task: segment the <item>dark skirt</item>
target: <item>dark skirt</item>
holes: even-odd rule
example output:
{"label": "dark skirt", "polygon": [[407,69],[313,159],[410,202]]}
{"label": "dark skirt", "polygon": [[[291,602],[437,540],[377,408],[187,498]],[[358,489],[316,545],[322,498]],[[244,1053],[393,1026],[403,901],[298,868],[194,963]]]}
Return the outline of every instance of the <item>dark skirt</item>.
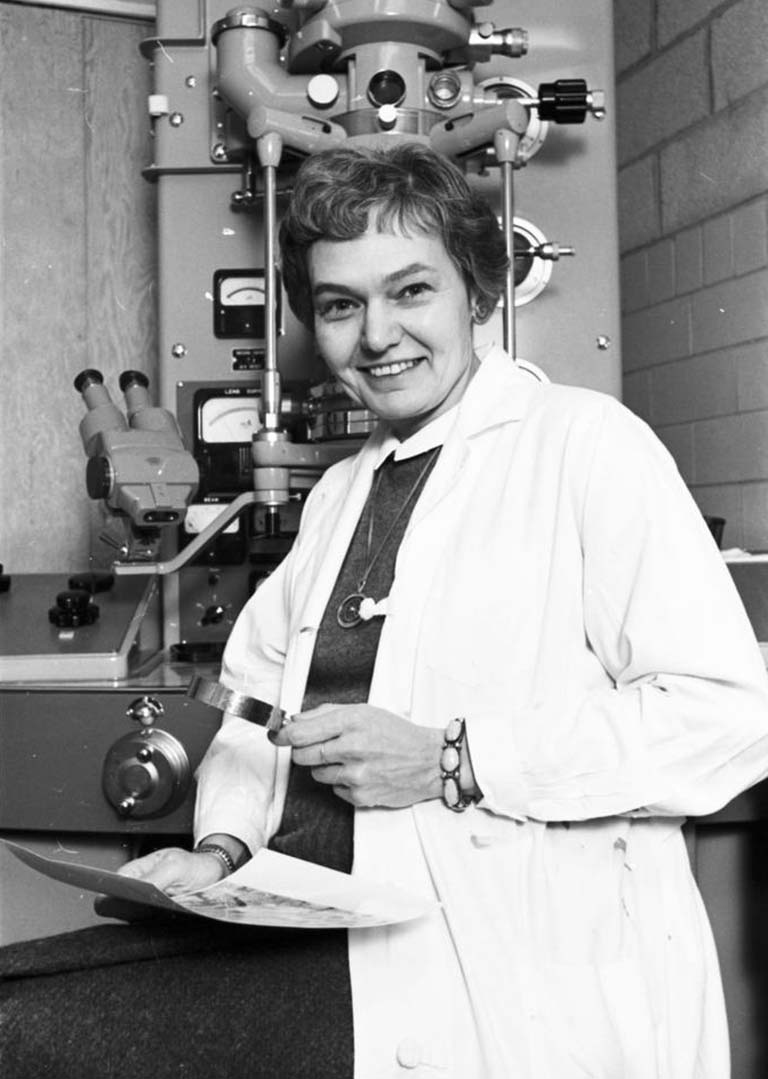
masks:
{"label": "dark skirt", "polygon": [[346,932],[318,930],[295,931],[226,925],[183,915],[172,920],[138,924],[100,926],[0,948],[0,1075],[7,1079],[116,1079],[135,1074],[160,1079],[350,1079],[353,1073],[353,1040]]}

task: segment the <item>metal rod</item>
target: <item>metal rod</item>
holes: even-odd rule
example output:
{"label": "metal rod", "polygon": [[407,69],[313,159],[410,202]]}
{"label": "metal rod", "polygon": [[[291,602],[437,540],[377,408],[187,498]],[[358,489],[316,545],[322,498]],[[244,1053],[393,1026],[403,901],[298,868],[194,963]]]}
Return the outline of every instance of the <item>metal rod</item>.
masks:
{"label": "metal rod", "polygon": [[514,262],[515,258],[514,243],[514,197],[513,166],[510,161],[501,161],[502,192],[502,222],[509,260],[509,266],[505,286],[503,320],[504,347],[514,360],[516,357],[516,326],[514,292]]}
{"label": "metal rod", "polygon": [[282,140],[277,133],[268,133],[257,140],[257,152],[264,171],[264,237],[265,311],[265,362],[262,387],[264,414],[264,425],[267,430],[277,430],[280,425],[280,383],[277,362],[277,335],[278,284],[276,258],[276,173],[282,152]]}

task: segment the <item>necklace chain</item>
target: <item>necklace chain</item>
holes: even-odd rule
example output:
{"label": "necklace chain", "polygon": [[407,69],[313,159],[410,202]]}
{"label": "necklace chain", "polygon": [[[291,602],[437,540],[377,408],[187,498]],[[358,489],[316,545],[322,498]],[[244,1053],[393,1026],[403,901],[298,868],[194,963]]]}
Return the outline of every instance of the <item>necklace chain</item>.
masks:
{"label": "necklace chain", "polygon": [[397,524],[423,483],[430,468],[442,448],[438,446],[433,449],[390,524],[375,552],[371,556],[375,516],[375,504],[383,473],[383,466],[378,472],[370,498],[370,509],[368,521],[366,548],[366,563],[357,584],[357,590],[346,597],[337,607],[337,622],[343,628],[351,628],[357,625],[363,620],[359,610],[365,598],[364,591],[368,577],[386,546]]}

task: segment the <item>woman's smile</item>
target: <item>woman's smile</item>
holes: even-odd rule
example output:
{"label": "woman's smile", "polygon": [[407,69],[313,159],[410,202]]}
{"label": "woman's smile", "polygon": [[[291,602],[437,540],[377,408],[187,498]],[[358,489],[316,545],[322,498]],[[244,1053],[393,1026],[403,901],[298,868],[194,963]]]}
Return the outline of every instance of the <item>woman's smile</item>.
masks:
{"label": "woman's smile", "polygon": [[396,376],[411,369],[421,362],[421,359],[401,361],[393,361],[386,364],[373,366],[359,369],[365,374],[375,379],[378,379],[389,376]]}
{"label": "woman's smile", "polygon": [[472,344],[471,298],[463,278],[437,235],[421,232],[380,232],[372,224],[364,235],[349,241],[317,241],[309,251],[309,268],[314,308],[315,335],[320,353],[332,373],[354,399],[390,423],[399,437],[407,436],[460,401],[475,369]]}

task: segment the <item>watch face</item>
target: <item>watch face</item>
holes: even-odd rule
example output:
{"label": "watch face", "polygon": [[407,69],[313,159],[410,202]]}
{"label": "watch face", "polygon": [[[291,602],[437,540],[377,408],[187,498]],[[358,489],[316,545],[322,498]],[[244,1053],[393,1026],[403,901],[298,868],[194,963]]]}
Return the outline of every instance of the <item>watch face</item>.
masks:
{"label": "watch face", "polygon": [[253,397],[247,398],[228,396],[213,396],[204,401],[200,407],[199,420],[200,439],[207,444],[236,443],[251,443],[253,435],[262,427],[259,412],[259,398]]}

